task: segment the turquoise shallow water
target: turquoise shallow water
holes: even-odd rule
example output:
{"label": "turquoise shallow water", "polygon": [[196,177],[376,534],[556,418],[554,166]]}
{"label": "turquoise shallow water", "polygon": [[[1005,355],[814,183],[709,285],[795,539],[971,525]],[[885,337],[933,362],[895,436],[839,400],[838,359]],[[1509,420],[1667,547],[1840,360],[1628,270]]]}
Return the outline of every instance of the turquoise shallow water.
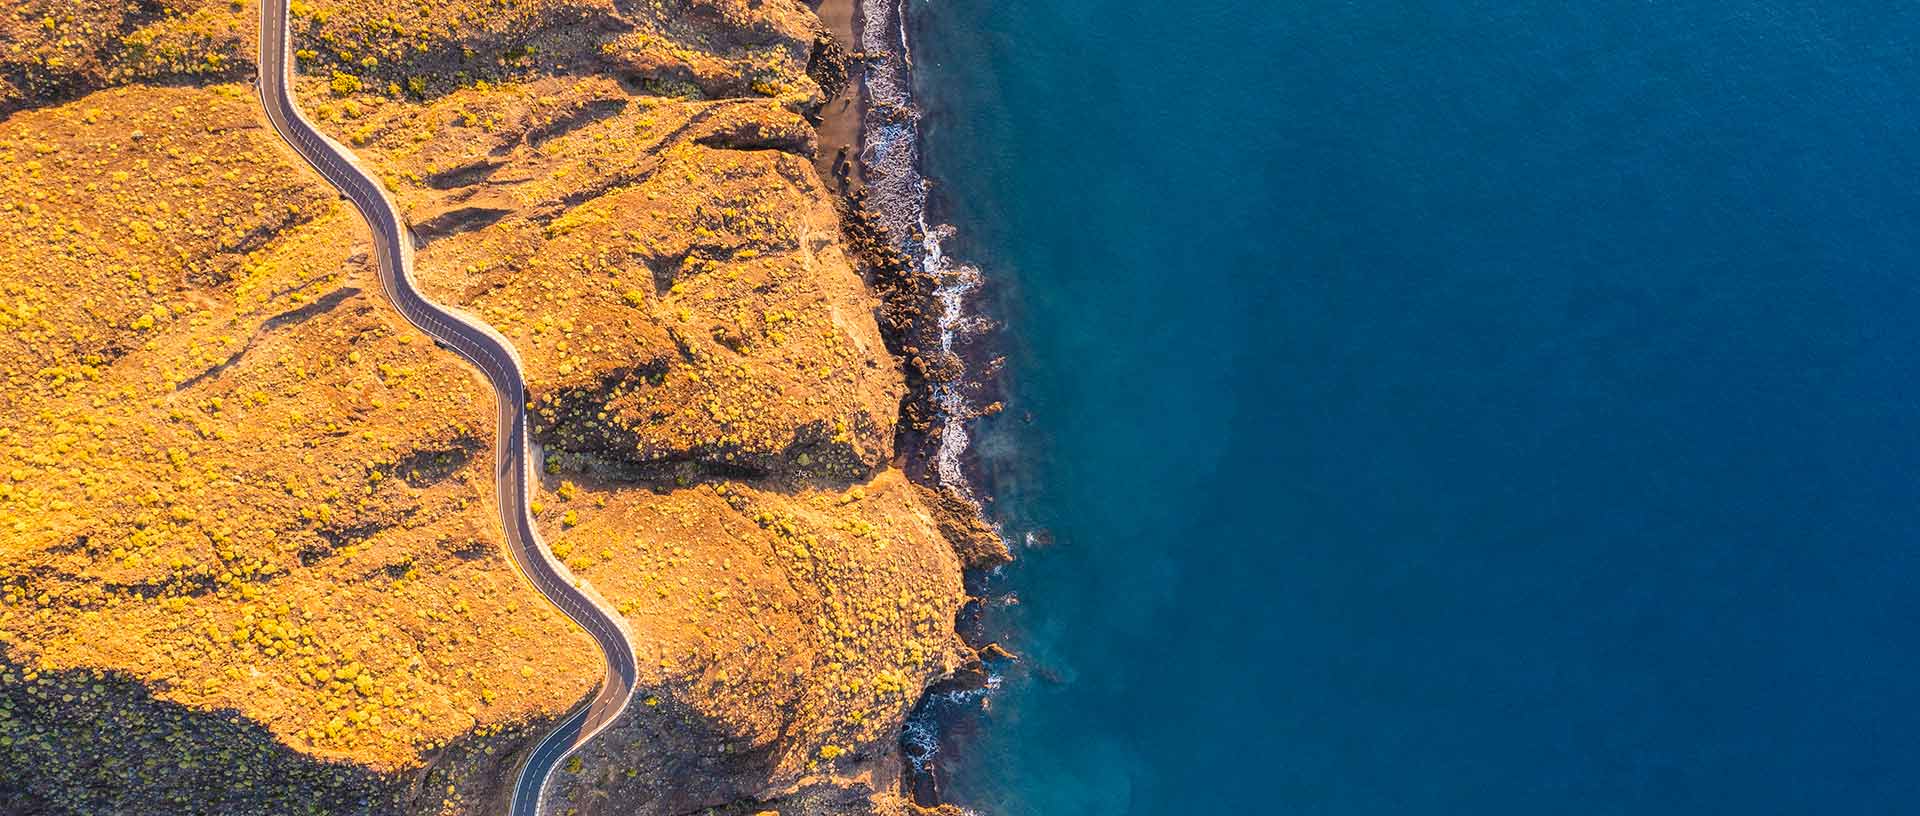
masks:
{"label": "turquoise shallow water", "polygon": [[1920,801],[1919,567],[1920,249],[1918,10],[1891,2],[1549,4],[1522,0],[1159,4],[1136,0],[914,0],[929,170],[940,182],[937,216],[961,226],[948,248],[988,270],[990,310],[1009,324],[1009,410],[983,427],[979,447],[1009,533],[1049,530],[1053,540],[995,579],[990,628],[1025,659],[982,713],[958,723],[944,751],[953,796],[984,814],[1896,813]]}

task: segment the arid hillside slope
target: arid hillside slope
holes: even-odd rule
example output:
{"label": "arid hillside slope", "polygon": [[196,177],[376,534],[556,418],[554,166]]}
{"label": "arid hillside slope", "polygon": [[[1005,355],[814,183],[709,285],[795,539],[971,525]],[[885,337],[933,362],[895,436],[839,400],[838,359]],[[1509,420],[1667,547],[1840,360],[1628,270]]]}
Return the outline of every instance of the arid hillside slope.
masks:
{"label": "arid hillside slope", "polygon": [[[595,685],[599,656],[519,578],[500,551],[489,478],[492,413],[487,390],[459,361],[405,325],[380,298],[359,219],[264,128],[250,86],[254,4],[191,0],[59,1],[0,8],[0,562],[0,812],[481,813],[497,811],[517,753]],[[829,193],[814,171],[815,135],[805,116],[823,93],[807,71],[823,33],[795,0],[487,0],[295,3],[303,106],[385,178],[419,235],[418,275],[428,292],[499,327],[524,356],[547,474],[535,511],[554,550],[626,613],[639,639],[644,702],[567,772],[558,806],[572,813],[899,813],[897,729],[921,689],[973,657],[953,633],[963,561],[986,532],[891,467],[903,383]]]}

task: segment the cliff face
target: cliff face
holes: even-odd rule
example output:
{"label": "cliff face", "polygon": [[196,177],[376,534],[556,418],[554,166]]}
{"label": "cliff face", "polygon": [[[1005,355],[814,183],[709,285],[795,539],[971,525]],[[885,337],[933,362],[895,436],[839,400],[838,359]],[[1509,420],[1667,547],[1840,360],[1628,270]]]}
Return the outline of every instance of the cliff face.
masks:
{"label": "cliff face", "polygon": [[[254,5],[180,1],[23,4],[0,14],[0,200],[0,452],[0,811],[147,814],[192,802],[219,813],[484,813],[499,808],[516,753],[593,689],[598,653],[521,581],[500,551],[489,478],[492,412],[482,383],[387,309],[368,265],[366,228],[262,126],[250,88]],[[890,466],[903,383],[814,162],[816,136],[802,114],[821,99],[807,68],[823,35],[807,9],[792,1],[296,3],[302,104],[385,178],[419,236],[418,277],[432,296],[480,315],[513,341],[524,357],[548,475],[535,512],[555,552],[617,605],[636,631],[644,691],[628,717],[563,774],[560,805],[579,813],[898,812],[896,731],[919,691],[970,656],[952,632],[969,523]]]}

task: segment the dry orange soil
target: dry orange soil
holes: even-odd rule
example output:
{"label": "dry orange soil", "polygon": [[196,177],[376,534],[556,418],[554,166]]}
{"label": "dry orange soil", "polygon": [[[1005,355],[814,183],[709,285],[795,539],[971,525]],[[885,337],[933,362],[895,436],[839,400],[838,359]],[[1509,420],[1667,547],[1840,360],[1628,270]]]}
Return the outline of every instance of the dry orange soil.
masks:
{"label": "dry orange soil", "polygon": [[[222,0],[43,0],[0,8],[0,812],[487,813],[499,811],[516,754],[598,682],[598,653],[518,577],[500,550],[489,480],[492,408],[477,376],[392,314],[378,293],[364,225],[265,128],[249,85],[256,6]],[[796,0],[494,0],[338,2],[295,2],[303,105],[385,179],[419,235],[418,276],[429,295],[482,316],[515,343],[525,360],[547,473],[535,512],[554,551],[619,607],[637,635],[642,702],[563,774],[556,806],[571,813],[899,813],[897,731],[920,691],[973,657],[953,633],[964,553],[994,552],[985,532],[893,466],[903,378],[876,325],[876,306],[813,161],[817,139],[804,114],[823,100],[806,69],[823,29]]]}

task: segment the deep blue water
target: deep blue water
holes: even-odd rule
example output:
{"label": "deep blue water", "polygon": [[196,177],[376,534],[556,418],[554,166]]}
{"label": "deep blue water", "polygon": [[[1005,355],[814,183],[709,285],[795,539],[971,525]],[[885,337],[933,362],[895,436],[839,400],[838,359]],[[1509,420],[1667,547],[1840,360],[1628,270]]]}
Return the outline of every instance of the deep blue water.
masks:
{"label": "deep blue water", "polygon": [[993,310],[1008,323],[1010,410],[989,422],[982,447],[1009,533],[1045,528],[1055,536],[994,584],[1021,602],[993,614],[997,634],[1025,657],[960,753],[951,790],[983,814],[1887,814],[1920,809],[1920,71],[1920,8],[1909,3],[1827,0],[1546,3],[1536,1],[914,0],[931,170],[969,255],[994,278]]}

